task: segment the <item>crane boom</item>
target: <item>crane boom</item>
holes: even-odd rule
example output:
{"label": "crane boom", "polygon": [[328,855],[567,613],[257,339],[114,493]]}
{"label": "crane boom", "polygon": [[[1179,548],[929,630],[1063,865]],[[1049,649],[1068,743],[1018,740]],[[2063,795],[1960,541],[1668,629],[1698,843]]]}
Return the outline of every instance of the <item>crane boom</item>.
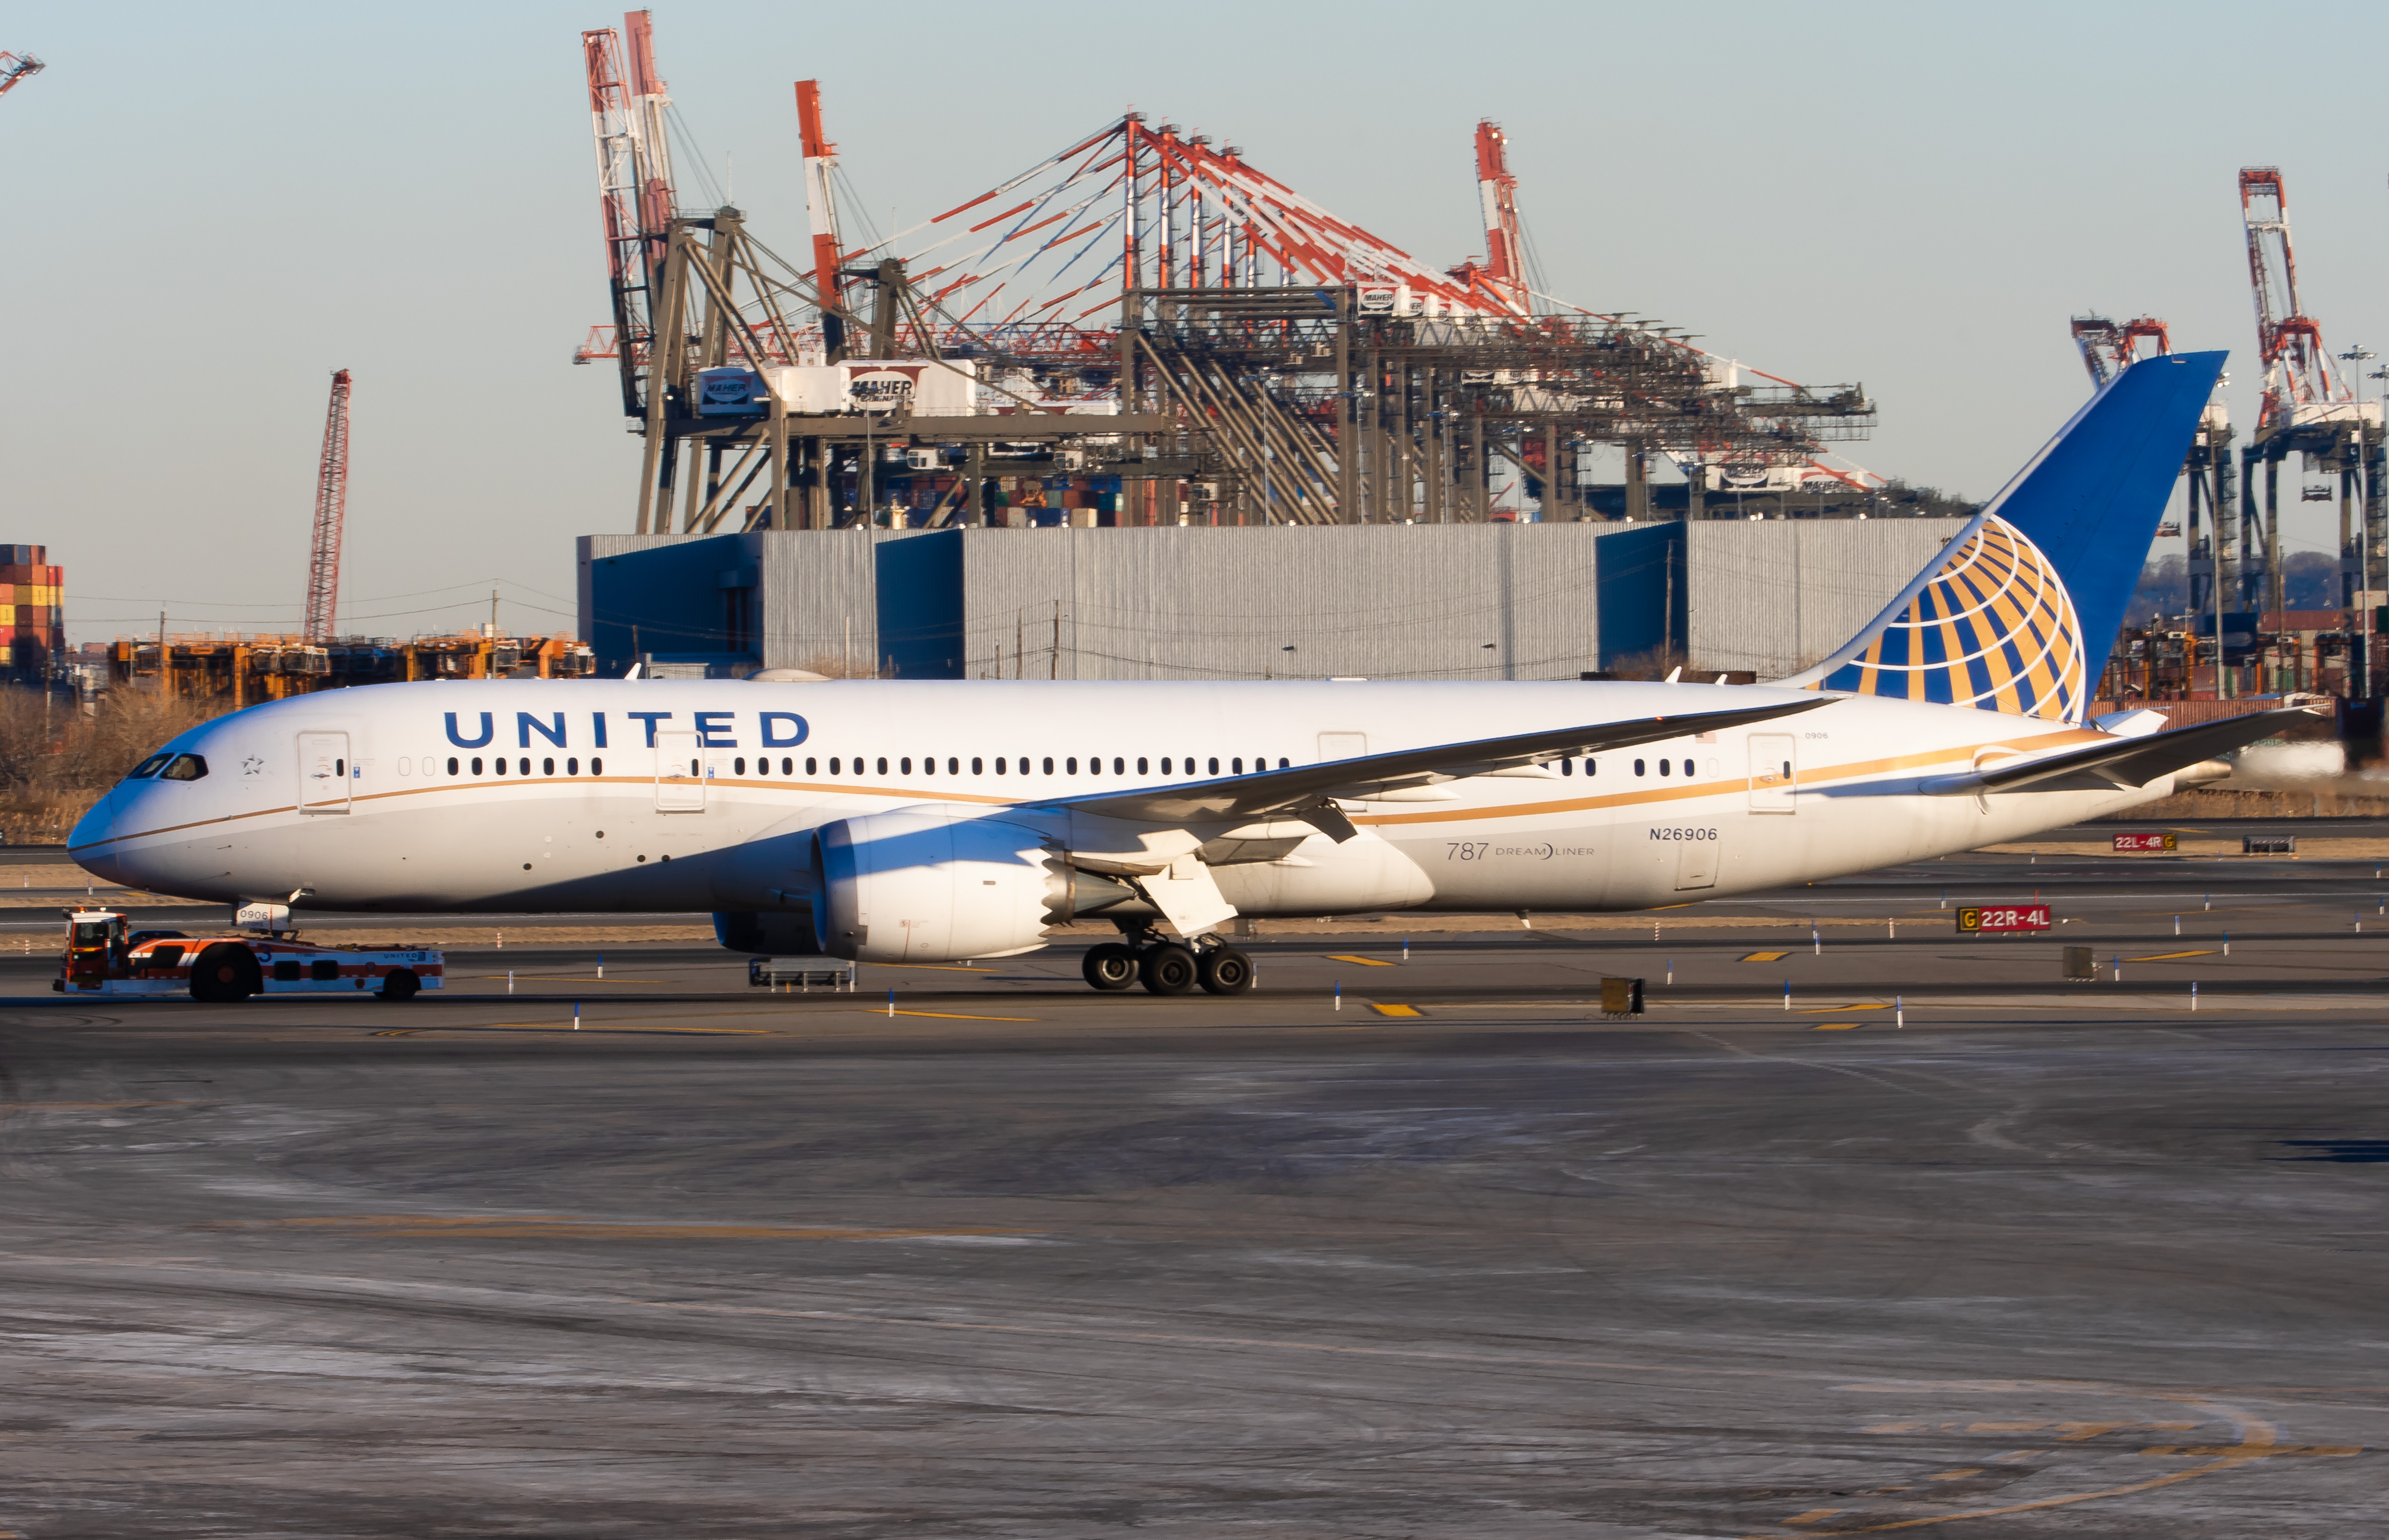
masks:
{"label": "crane boom", "polygon": [[45,70],[46,64],[38,58],[30,54],[20,55],[6,51],[0,51],[0,95],[4,95],[23,80]]}
{"label": "crane boom", "polygon": [[306,596],[304,631],[310,641],[323,642],[334,635],[349,468],[349,434],[351,375],[344,368],[333,373],[318,479],[313,542]]}
{"label": "crane boom", "polygon": [[2305,314],[2299,300],[2282,177],[2278,167],[2242,167],[2239,176],[2264,383],[2258,423],[2258,433],[2294,422],[2301,408],[2349,403],[2354,398],[2333,367],[2318,323]]}
{"label": "crane boom", "polygon": [[824,343],[831,363],[844,355],[844,318],[837,313],[842,307],[842,288],[839,277],[840,240],[832,182],[836,162],[836,146],[827,140],[823,129],[818,80],[803,80],[795,83],[815,271],[814,278],[821,303]]}

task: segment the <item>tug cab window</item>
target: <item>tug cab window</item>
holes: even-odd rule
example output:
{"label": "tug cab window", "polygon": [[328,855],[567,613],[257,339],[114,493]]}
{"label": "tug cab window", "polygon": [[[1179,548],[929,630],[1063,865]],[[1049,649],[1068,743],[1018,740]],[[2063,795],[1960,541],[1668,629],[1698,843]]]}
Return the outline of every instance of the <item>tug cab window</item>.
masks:
{"label": "tug cab window", "polygon": [[209,771],[203,756],[186,753],[173,756],[157,775],[160,780],[193,781],[205,777]]}

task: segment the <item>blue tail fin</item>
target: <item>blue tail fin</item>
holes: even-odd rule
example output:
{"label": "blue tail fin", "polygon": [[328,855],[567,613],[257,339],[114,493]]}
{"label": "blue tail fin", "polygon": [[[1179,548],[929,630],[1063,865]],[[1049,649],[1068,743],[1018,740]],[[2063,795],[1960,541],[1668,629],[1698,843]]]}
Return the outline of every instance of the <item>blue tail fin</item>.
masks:
{"label": "blue tail fin", "polygon": [[1820,665],[1779,683],[1795,687],[1963,705],[2077,724],[2117,635],[2159,520],[2227,354],[2217,352],[2145,358],[2105,385],[1872,622]]}

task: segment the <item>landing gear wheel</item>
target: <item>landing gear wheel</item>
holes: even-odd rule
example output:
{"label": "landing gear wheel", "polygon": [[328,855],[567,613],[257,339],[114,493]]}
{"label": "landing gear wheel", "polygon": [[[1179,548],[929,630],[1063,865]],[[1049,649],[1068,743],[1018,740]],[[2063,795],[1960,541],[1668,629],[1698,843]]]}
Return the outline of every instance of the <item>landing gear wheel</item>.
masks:
{"label": "landing gear wheel", "polygon": [[1125,991],[1138,981],[1139,967],[1135,953],[1127,945],[1118,943],[1103,943],[1091,948],[1082,959],[1082,974],[1089,985],[1100,992]]}
{"label": "landing gear wheel", "polygon": [[390,1000],[402,1001],[414,997],[419,990],[419,979],[412,970],[402,969],[391,971],[384,977],[382,987],[377,993],[377,997]]}
{"label": "landing gear wheel", "polygon": [[1193,952],[1181,944],[1167,943],[1153,948],[1144,955],[1140,967],[1140,980],[1147,991],[1157,995],[1177,995],[1186,994],[1196,985],[1201,967]]}
{"label": "landing gear wheel", "polygon": [[1199,984],[1206,993],[1221,995],[1237,995],[1250,991],[1254,983],[1254,968],[1249,956],[1233,947],[1221,945],[1204,952],[1199,962]]}
{"label": "landing gear wheel", "polygon": [[190,994],[195,1000],[218,1003],[236,1002],[261,992],[263,978],[254,954],[246,946],[234,943],[221,943],[205,948],[191,969]]}

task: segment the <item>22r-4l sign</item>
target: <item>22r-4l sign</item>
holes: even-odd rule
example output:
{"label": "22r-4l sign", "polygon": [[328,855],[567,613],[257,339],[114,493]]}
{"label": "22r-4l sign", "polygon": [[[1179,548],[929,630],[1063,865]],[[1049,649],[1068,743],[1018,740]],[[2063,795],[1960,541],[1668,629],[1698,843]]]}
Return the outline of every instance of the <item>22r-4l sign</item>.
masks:
{"label": "22r-4l sign", "polygon": [[1993,933],[2049,930],[2051,927],[2050,909],[2045,903],[2032,905],[1964,906],[1956,910],[1956,930],[1961,933]]}

